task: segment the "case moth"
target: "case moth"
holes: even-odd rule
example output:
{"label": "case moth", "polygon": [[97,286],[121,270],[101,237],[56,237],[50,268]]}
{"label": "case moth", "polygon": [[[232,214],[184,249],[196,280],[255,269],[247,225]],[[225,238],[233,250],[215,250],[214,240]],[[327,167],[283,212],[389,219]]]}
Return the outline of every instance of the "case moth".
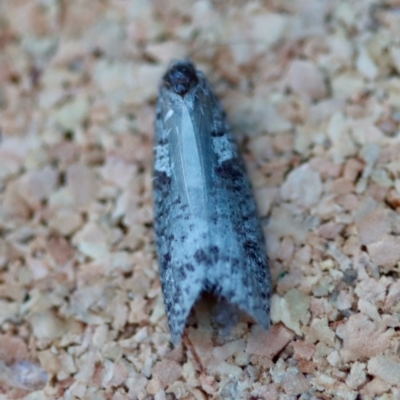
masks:
{"label": "case moth", "polygon": [[251,189],[240,153],[222,107],[205,76],[188,60],[173,62],[163,77],[160,86],[156,109],[154,149],[154,205],[156,244],[160,276],[165,306],[173,343],[177,344],[184,328],[189,314],[196,301],[204,294],[210,294],[217,299],[216,318],[221,325],[229,326],[235,323],[234,318],[237,309],[246,312],[266,330],[269,326],[270,294],[271,287],[264,238]]}

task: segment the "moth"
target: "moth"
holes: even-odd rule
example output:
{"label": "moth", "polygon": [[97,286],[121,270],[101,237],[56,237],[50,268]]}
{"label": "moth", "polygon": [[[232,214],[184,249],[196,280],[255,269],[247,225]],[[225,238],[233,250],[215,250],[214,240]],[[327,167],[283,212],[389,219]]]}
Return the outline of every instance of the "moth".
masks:
{"label": "moth", "polygon": [[168,322],[174,345],[178,343],[191,310],[195,303],[206,294],[216,299],[216,320],[223,326],[235,325],[235,317],[239,311],[246,313],[265,329],[269,328],[270,294],[271,286],[264,238],[250,185],[238,147],[221,105],[204,74],[196,69],[192,62],[184,60],[172,62],[162,79],[156,105],[153,191],[154,195],[154,223],[160,278]]}

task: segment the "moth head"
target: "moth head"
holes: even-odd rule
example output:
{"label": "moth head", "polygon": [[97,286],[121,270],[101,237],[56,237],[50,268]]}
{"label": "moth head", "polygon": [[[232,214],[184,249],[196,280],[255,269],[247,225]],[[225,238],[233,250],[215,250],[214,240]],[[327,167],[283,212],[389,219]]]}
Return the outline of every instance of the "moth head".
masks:
{"label": "moth head", "polygon": [[179,61],[172,64],[167,71],[163,77],[163,85],[174,92],[182,97],[193,87],[198,83],[198,78],[196,70],[194,66],[191,62],[187,61]]}

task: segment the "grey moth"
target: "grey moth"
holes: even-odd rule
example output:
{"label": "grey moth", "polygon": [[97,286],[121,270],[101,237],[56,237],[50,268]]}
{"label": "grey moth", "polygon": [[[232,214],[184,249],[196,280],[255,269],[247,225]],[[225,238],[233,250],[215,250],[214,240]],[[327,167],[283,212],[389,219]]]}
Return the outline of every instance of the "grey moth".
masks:
{"label": "grey moth", "polygon": [[160,277],[167,317],[173,344],[178,343],[191,310],[196,302],[206,294],[216,299],[216,320],[223,326],[231,327],[235,322],[235,315],[240,311],[245,312],[266,330],[269,326],[270,295],[271,287],[264,239],[250,185],[238,147],[221,105],[205,76],[188,60],[172,62],[160,84],[156,108],[154,148],[154,224]]}

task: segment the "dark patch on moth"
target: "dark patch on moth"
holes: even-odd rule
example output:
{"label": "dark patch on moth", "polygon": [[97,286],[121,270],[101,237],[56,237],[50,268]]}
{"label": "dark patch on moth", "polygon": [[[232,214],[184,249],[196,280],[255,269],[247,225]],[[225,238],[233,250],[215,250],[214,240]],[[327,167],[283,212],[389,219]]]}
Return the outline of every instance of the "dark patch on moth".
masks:
{"label": "dark patch on moth", "polygon": [[164,146],[168,145],[169,141],[167,137],[165,136],[161,138],[158,141],[158,145]]}
{"label": "dark patch on moth", "polygon": [[166,172],[162,171],[155,170],[154,173],[154,186],[156,190],[162,190],[168,186],[169,186],[171,182],[171,178],[168,176]]}
{"label": "dark patch on moth", "polygon": [[176,205],[175,206],[181,203],[181,199],[180,196],[178,196],[173,200],[172,205]]}
{"label": "dark patch on moth", "polygon": [[230,261],[233,267],[237,267],[240,266],[240,260],[236,258],[232,258],[234,259],[230,259],[232,260]]}
{"label": "dark patch on moth", "polygon": [[164,253],[163,261],[162,261],[165,268],[168,264],[169,264],[171,260],[171,256],[169,252],[165,254]]}
{"label": "dark patch on moth", "polygon": [[262,299],[265,300],[269,299],[269,294],[265,291],[261,291],[261,295],[260,293]]}
{"label": "dark patch on moth", "polygon": [[186,270],[183,268],[179,268],[179,278],[182,280],[186,280],[187,276]]}
{"label": "dark patch on moth", "polygon": [[[173,303],[178,304],[179,304],[180,299],[181,295],[181,291],[180,287],[176,287],[175,294],[174,292],[173,299]],[[178,315],[180,314],[180,310],[178,309],[174,309],[174,310],[177,316]]]}
{"label": "dark patch on moth", "polygon": [[210,246],[210,253],[213,257],[214,261],[217,261],[218,260],[219,252],[219,248],[216,246]]}
{"label": "dark patch on moth", "polygon": [[211,136],[214,137],[221,137],[225,135],[226,133],[226,131],[222,129],[212,129],[211,132]]}
{"label": "dark patch on moth", "polygon": [[190,263],[188,263],[184,265],[184,268],[188,270],[190,272],[194,272],[194,270],[195,270],[193,265]]}
{"label": "dark patch on moth", "polygon": [[256,242],[252,241],[245,241],[243,247],[245,251],[247,256],[252,257],[254,257],[259,251],[258,245]]}
{"label": "dark patch on moth", "polygon": [[195,252],[194,257],[197,263],[203,263],[208,265],[212,262],[211,261],[209,257],[203,249],[200,249]]}
{"label": "dark patch on moth", "polygon": [[236,163],[237,163],[237,159],[233,159],[226,160],[216,167],[215,170],[216,174],[223,178],[228,179],[235,180],[240,178],[243,176],[241,171],[238,167]]}
{"label": "dark patch on moth", "polygon": [[164,76],[163,79],[164,85],[182,97],[193,87],[198,84],[198,79],[196,71],[193,64],[189,62],[185,62],[183,63],[178,63],[171,67]]}

